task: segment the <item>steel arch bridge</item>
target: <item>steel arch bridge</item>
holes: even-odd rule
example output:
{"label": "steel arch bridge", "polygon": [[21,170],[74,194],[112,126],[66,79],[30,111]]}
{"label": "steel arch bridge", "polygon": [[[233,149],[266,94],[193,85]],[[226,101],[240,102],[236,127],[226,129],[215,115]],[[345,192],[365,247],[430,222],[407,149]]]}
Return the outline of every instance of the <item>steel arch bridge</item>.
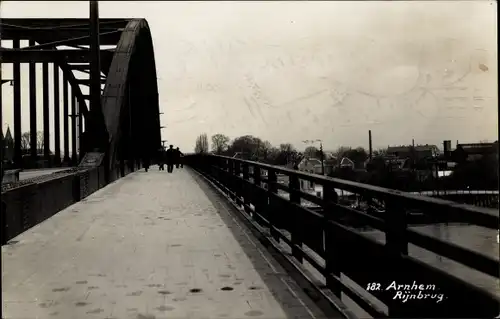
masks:
{"label": "steel arch bridge", "polygon": [[[14,164],[21,169],[23,158],[21,137],[22,133],[21,80],[20,64],[29,63],[30,155],[32,159],[37,158],[37,87],[42,87],[43,114],[43,158],[53,167],[60,166],[61,161],[75,165],[87,153],[97,149],[106,155],[101,165],[108,171],[130,163],[135,163],[143,156],[152,156],[161,144],[158,90],[153,44],[149,27],[146,19],[99,19],[99,42],[100,74],[99,83],[101,88],[99,105],[93,105],[91,71],[92,66],[91,41],[91,19],[1,19],[1,40],[12,40],[12,48],[0,47],[1,64],[13,64],[13,79],[2,79],[2,84],[9,81],[13,88],[14,128]],[[60,73],[62,73],[63,154],[61,154],[61,141]],[[54,65],[52,81],[53,95],[49,95],[49,63]],[[37,83],[36,63],[42,63],[42,84]],[[54,145],[50,145],[51,131],[54,137]],[[48,122],[53,113],[53,123]],[[51,148],[55,154],[51,158]],[[87,95],[85,87],[89,87]]]}

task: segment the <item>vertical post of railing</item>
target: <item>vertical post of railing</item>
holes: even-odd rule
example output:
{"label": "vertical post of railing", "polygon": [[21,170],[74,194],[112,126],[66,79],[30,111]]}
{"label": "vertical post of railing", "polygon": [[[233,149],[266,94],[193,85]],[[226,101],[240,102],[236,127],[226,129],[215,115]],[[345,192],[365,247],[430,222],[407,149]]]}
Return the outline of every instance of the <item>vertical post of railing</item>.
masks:
{"label": "vertical post of railing", "polygon": [[300,191],[300,183],[298,175],[294,174],[289,174],[289,183],[290,201],[292,204],[292,210],[291,208],[292,215],[290,229],[292,245],[292,254],[296,259],[302,263],[303,257],[301,250],[302,246],[302,229],[300,211],[301,202]]}
{"label": "vertical post of railing", "polygon": [[199,156],[198,162],[199,166],[198,166],[201,172],[204,173],[205,173],[205,168],[206,164],[205,161],[206,159],[203,153],[201,153],[197,156]]}
{"label": "vertical post of railing", "polygon": [[229,176],[228,170],[229,164],[228,165],[229,160],[226,158],[221,158],[219,161],[220,164],[219,169],[220,167],[219,176],[221,177],[221,181],[224,186],[226,194],[227,195],[229,196],[229,184],[228,180],[229,180],[228,176]]}
{"label": "vertical post of railing", "polygon": [[[385,235],[386,246],[389,253],[389,257],[387,263],[394,265],[401,262],[402,255],[408,255],[408,241],[406,232],[407,230],[407,221],[405,208],[402,204],[402,199],[393,197],[394,198],[386,198],[385,201],[386,205],[384,215],[386,228]],[[406,317],[411,314],[408,313],[409,308],[406,304],[396,300],[388,304],[389,314],[390,317]],[[386,280],[410,281],[415,280],[418,282],[420,278],[407,278],[404,273],[404,270],[396,276],[392,274],[385,274],[381,277],[393,276],[396,278],[386,278]]]}
{"label": "vertical post of railing", "polygon": [[263,209],[263,205],[262,204],[263,200],[267,198],[266,194],[261,191],[261,170],[259,166],[255,165],[253,165],[253,182],[255,186],[254,189],[256,190],[253,202],[254,202],[255,212],[258,214],[253,214],[253,218],[261,225],[262,221],[259,217],[258,218],[259,214],[265,214],[265,209]]}
{"label": "vertical post of railing", "polygon": [[339,298],[341,298],[341,286],[331,277],[333,276],[339,279],[341,278],[341,269],[339,263],[341,250],[337,248],[342,244],[336,235],[336,233],[329,226],[328,220],[332,218],[335,219],[335,207],[338,202],[338,196],[334,188],[323,184],[323,208],[324,224],[325,226],[323,230],[324,234],[325,265],[327,275],[325,279],[327,287]]}
{"label": "vertical post of railing", "polygon": [[236,195],[236,201],[239,206],[243,205],[242,204],[242,196],[241,189],[242,185],[241,176],[241,162],[236,160],[235,162],[234,160],[234,174],[233,179],[234,183],[233,185],[233,189]]}
{"label": "vertical post of railing", "polygon": [[210,174],[209,169],[210,165],[209,161],[211,160],[210,156],[205,154],[202,154],[202,164],[203,164],[202,168],[204,173],[209,176]]}
{"label": "vertical post of railing", "polygon": [[217,156],[210,156],[209,171],[208,173],[219,182],[220,182],[218,167],[220,167],[221,158]]}
{"label": "vertical post of railing", "polygon": [[275,195],[276,197],[278,192],[277,185],[277,177],[275,169],[268,169],[268,193],[269,197],[268,200],[268,204],[266,208],[266,214],[270,223],[270,232],[272,237],[278,242],[280,241],[280,237],[275,228],[277,224],[277,219],[276,221],[277,216],[274,211]]}
{"label": "vertical post of railing", "polygon": [[207,168],[206,174],[213,177],[214,175],[214,171],[216,166],[219,166],[219,158],[215,157],[211,155],[206,155],[207,159],[206,163],[207,165],[206,170]]}
{"label": "vertical post of railing", "polygon": [[406,211],[399,198],[391,198],[386,200],[386,206],[384,215],[386,227],[386,247],[396,256],[408,254],[408,241],[406,232],[407,228],[407,224]]}
{"label": "vertical post of railing", "polygon": [[249,186],[249,165],[247,162],[243,162],[245,163],[242,163],[242,172],[243,182],[241,186],[241,192],[243,199],[243,205],[245,212],[249,214],[251,216],[252,214],[250,209],[251,197],[251,190]]}
{"label": "vertical post of railing", "polygon": [[228,166],[227,183],[228,193],[229,197],[233,200],[235,200],[234,195],[234,186],[233,188],[234,182],[234,160],[230,159],[228,159]]}

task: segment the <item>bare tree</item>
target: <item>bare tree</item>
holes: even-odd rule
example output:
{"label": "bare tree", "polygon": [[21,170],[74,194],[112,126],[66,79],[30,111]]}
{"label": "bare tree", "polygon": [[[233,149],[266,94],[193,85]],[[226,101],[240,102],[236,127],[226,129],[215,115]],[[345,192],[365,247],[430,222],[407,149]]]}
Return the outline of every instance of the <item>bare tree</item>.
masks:
{"label": "bare tree", "polygon": [[227,136],[223,134],[216,134],[211,137],[212,143],[212,151],[215,153],[220,155],[228,149],[229,145],[230,138]]}
{"label": "bare tree", "polygon": [[208,153],[209,147],[208,139],[207,134],[204,133],[197,137],[195,147],[195,153]]}
{"label": "bare tree", "polygon": [[312,146],[308,146],[304,151],[304,156],[311,158],[315,158],[318,157],[319,153],[319,151],[316,147]]}
{"label": "bare tree", "polygon": [[23,132],[21,136],[21,149],[22,153],[28,153],[28,152],[30,148],[30,132]]}
{"label": "bare tree", "polygon": [[[21,149],[24,154],[28,153],[31,147],[31,134],[29,131],[27,132],[22,133],[21,138]],[[44,142],[43,131],[37,131],[37,135],[36,133],[37,138],[36,145],[37,149],[37,153],[42,153],[44,148]]]}
{"label": "bare tree", "polygon": [[298,153],[295,149],[292,144],[288,143],[283,143],[279,145],[280,156],[279,154],[279,163],[281,163],[277,165],[288,165],[289,163],[293,163],[297,161],[299,156],[298,157]]}
{"label": "bare tree", "polygon": [[259,143],[258,155],[259,161],[262,160],[265,162],[266,162],[271,154],[271,151],[273,147],[271,143],[268,141],[264,141],[261,143]]}
{"label": "bare tree", "polygon": [[37,131],[37,135],[36,133],[37,139],[37,153],[42,153],[44,149],[44,135],[43,131]]}
{"label": "bare tree", "polygon": [[344,157],[346,153],[352,149],[351,147],[339,146],[336,151],[333,152],[334,156],[336,156],[339,160],[343,157]]}

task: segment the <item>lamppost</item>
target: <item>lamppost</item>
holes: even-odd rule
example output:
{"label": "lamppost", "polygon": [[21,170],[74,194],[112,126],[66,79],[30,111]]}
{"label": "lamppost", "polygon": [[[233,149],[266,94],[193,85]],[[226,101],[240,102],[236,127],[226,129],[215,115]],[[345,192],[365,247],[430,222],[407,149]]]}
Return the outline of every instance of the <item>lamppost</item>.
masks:
{"label": "lamppost", "polygon": [[314,140],[304,140],[303,142],[307,144],[313,144],[317,142],[321,143],[320,144],[320,148],[319,150],[320,154],[320,157],[322,169],[322,175],[325,175],[324,160],[324,155],[323,151],[322,140],[321,139],[318,139]]}

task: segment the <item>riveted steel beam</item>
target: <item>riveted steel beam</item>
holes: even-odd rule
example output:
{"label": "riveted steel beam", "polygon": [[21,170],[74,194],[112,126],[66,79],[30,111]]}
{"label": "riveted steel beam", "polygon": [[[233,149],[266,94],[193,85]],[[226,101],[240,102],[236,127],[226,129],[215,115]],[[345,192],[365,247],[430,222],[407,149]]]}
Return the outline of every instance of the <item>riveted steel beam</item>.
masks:
{"label": "riveted steel beam", "polygon": [[[90,40],[88,36],[88,28],[81,28],[76,30],[66,30],[55,33],[54,30],[28,30],[24,29],[2,30],[2,40],[24,39],[29,40],[35,40],[38,42],[50,43],[55,42],[61,43],[59,45],[90,45]],[[101,45],[115,45],[119,40],[123,29],[106,28],[101,29],[100,40]]]}
{"label": "riveted steel beam", "polygon": [[[47,62],[49,63],[54,62],[58,62],[63,60],[69,63],[85,63],[90,62],[90,50],[32,50],[18,49],[0,48],[0,59],[1,63],[14,63]],[[113,52],[108,50],[102,50],[100,55],[111,55],[112,57]]]}
{"label": "riveted steel beam", "polygon": [[[84,85],[89,86],[90,84],[90,79],[75,79],[75,82],[80,85]],[[101,85],[102,83],[103,85],[106,81],[106,79],[102,78],[100,80]]]}
{"label": "riveted steel beam", "polygon": [[[42,29],[50,30],[59,29],[72,30],[86,27],[88,34],[89,19],[85,19],[77,18],[73,19],[57,18],[35,18],[27,19],[7,18],[3,18],[1,22],[2,27],[2,31],[11,28],[21,28],[29,30]],[[104,18],[99,21],[100,25],[100,29],[111,28],[124,28],[131,19],[124,19]]]}
{"label": "riveted steel beam", "polygon": [[[55,46],[68,46],[81,45],[85,45],[90,43],[90,36],[86,36],[74,37],[72,38],[57,40],[50,42],[46,42],[42,44],[27,47],[22,49],[28,49],[32,50],[39,49],[49,49]],[[112,36],[113,41],[107,45],[111,44],[114,45],[119,39],[120,34],[121,36],[122,29],[119,29],[108,32],[102,33],[101,32],[99,36],[101,45],[106,45],[102,40],[108,36]]]}

